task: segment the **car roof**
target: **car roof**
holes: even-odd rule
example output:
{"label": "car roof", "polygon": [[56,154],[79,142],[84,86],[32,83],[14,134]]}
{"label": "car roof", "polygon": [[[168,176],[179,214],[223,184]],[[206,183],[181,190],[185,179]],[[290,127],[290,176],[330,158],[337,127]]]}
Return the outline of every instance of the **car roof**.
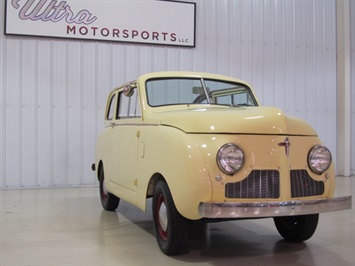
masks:
{"label": "car roof", "polygon": [[140,76],[137,80],[140,81],[146,80],[154,78],[178,77],[193,78],[198,78],[217,79],[226,80],[241,83],[247,84],[248,86],[248,83],[242,80],[229,76],[223,75],[204,72],[181,71],[180,71],[165,71],[161,72],[153,72],[144,74]]}

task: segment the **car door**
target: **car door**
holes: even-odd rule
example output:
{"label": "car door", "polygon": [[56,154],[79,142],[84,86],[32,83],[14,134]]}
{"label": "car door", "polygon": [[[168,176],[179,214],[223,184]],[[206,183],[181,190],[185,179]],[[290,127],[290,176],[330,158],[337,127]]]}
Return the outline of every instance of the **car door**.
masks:
{"label": "car door", "polygon": [[124,90],[118,91],[117,107],[115,120],[112,127],[112,131],[110,135],[111,151],[112,156],[111,159],[112,182],[130,191],[135,192],[137,185],[136,175],[137,171],[140,126],[142,122],[141,114],[141,110],[138,92],[136,87],[130,89],[128,93]]}

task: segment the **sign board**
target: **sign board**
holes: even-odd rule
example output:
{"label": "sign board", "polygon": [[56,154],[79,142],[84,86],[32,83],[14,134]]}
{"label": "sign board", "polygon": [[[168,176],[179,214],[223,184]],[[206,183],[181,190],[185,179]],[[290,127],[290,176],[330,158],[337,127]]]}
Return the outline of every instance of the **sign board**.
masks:
{"label": "sign board", "polygon": [[20,35],[54,37],[62,38],[96,40],[141,43],[195,47],[195,26],[196,4],[188,2],[144,0],[67,0],[5,0],[5,35]]}

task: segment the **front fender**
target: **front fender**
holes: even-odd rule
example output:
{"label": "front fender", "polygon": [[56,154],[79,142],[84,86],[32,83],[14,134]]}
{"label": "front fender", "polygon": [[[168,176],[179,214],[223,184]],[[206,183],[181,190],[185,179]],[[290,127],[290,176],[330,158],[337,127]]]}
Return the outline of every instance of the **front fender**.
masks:
{"label": "front fender", "polygon": [[[140,133],[140,143],[138,165],[138,174],[137,176],[141,178],[138,182],[137,187],[137,195],[142,198],[138,201],[144,204],[151,177],[158,172],[165,180],[170,190],[176,207],[180,214],[186,218],[194,220],[202,218],[198,211],[199,202],[207,202],[211,200],[212,196],[212,189],[210,177],[205,161],[198,146],[188,134],[176,128],[164,126],[144,127]],[[145,205],[140,207],[145,210]]]}

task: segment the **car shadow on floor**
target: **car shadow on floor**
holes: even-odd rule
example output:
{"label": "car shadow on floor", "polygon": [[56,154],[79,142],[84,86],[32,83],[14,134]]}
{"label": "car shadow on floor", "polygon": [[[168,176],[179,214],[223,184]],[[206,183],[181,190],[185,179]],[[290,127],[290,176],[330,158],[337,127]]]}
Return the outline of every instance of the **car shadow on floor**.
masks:
{"label": "car shadow on floor", "polygon": [[[214,223],[200,223],[192,224],[189,229],[189,249],[188,253],[178,256],[170,257],[175,261],[183,263],[208,263],[208,265],[268,265],[317,265],[320,256],[326,256],[339,263],[337,265],[348,265],[340,257],[325,248],[310,240],[302,243],[291,243],[282,239],[274,226],[272,219],[261,219],[257,220],[249,220],[229,221]],[[116,229],[131,225],[144,231],[136,239],[148,238],[147,242],[152,241],[151,246],[159,251],[158,245],[155,240],[155,235],[152,217],[151,207],[147,204],[147,212],[143,212],[127,203],[121,202],[119,207],[116,212],[108,214],[104,211],[102,222],[107,228]],[[166,256],[162,252],[160,256]]]}

